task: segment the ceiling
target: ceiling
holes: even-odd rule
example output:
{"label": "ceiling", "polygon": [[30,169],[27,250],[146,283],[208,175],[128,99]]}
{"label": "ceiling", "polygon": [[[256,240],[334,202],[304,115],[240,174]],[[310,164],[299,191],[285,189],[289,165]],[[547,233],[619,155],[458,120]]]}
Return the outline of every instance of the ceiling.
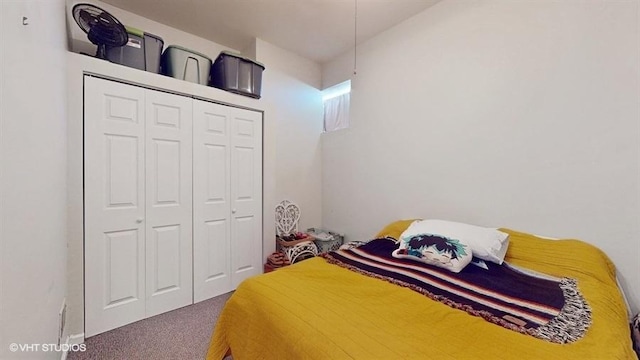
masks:
{"label": "ceiling", "polygon": [[105,2],[120,8],[234,49],[241,50],[249,46],[255,37],[319,63],[324,63],[351,49],[354,44],[354,14],[357,1],[357,42],[361,43],[433,5],[440,0],[102,0]]}

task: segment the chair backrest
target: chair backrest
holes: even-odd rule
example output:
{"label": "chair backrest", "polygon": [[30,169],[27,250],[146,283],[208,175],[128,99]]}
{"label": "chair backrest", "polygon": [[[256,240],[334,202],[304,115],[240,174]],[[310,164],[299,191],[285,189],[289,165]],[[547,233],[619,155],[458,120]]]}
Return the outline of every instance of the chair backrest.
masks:
{"label": "chair backrest", "polygon": [[298,231],[298,222],[300,218],[300,208],[295,204],[287,200],[284,200],[275,206],[276,234],[276,235],[281,236],[290,234]]}

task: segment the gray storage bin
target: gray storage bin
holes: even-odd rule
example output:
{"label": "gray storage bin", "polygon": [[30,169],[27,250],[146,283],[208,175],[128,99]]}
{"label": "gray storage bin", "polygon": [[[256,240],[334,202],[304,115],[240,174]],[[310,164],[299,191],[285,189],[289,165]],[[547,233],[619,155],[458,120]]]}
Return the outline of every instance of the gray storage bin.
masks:
{"label": "gray storage bin", "polygon": [[130,27],[126,27],[129,39],[127,43],[121,47],[111,47],[106,49],[106,56],[109,61],[131,67],[155,73],[160,73],[160,59],[164,42],[161,37]]}
{"label": "gray storage bin", "polygon": [[230,52],[222,51],[212,65],[211,82],[211,86],[250,97],[257,98],[261,97],[262,73],[265,68],[264,65],[245,57]]}
{"label": "gray storage bin", "polygon": [[162,55],[161,64],[161,70],[163,74],[183,80],[206,85],[208,84],[210,71],[212,62],[210,58],[200,53],[175,45],[171,45],[166,48]]}
{"label": "gray storage bin", "polygon": [[160,73],[160,69],[161,57],[162,52],[164,43],[163,39],[155,35],[145,32],[144,35],[145,61],[145,70],[151,72],[156,73]]}

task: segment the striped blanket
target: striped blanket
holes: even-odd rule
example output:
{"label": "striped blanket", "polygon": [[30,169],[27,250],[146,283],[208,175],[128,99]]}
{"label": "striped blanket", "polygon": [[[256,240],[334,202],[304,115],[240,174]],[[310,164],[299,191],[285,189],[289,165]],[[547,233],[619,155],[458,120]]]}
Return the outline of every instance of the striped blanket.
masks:
{"label": "striped blanket", "polygon": [[560,279],[515,268],[505,263],[502,265],[486,262],[486,269],[470,264],[457,274],[440,268],[406,259],[395,258],[390,254],[398,247],[392,239],[377,239],[356,248],[331,252],[323,255],[327,261],[360,273],[412,289],[432,299],[504,327],[518,332],[556,343],[567,343],[575,341],[582,337],[591,323],[591,313],[590,308],[579,291],[575,280],[567,278]]}

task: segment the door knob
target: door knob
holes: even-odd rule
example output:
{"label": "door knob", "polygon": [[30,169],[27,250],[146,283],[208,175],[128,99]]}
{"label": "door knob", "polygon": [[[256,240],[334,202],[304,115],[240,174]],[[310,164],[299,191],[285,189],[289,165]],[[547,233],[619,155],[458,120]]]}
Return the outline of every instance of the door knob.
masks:
{"label": "door knob", "polygon": [[136,223],[140,224],[141,223],[144,221],[144,218],[137,218],[136,221]]}
{"label": "door knob", "polygon": [[232,213],[236,214],[234,213],[236,213],[236,209],[234,209],[236,208],[232,209]]}

